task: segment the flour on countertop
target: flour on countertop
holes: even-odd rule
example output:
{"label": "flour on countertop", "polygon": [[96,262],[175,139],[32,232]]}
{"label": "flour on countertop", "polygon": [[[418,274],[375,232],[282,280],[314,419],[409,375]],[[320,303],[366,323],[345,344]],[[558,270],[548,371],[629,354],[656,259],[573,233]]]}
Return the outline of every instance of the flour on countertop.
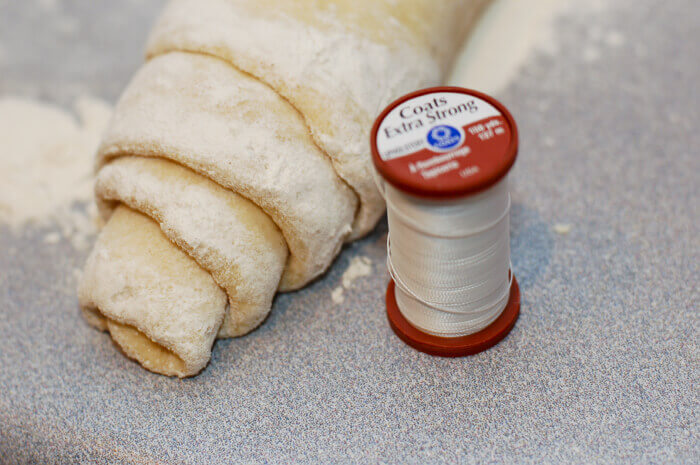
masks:
{"label": "flour on countertop", "polygon": [[[76,118],[73,114],[53,105],[15,97],[1,97],[0,102],[0,222],[16,229],[28,224],[48,225],[56,224],[60,231],[49,233],[43,241],[48,244],[58,243],[62,238],[70,240],[77,249],[88,246],[90,236],[95,233],[94,208],[92,204],[94,154],[111,115],[111,107],[102,101],[86,97],[78,100],[75,105]],[[90,206],[86,212],[84,205],[90,202]]]}
{"label": "flour on countertop", "polygon": [[339,304],[343,303],[345,299],[344,294],[344,289],[342,286],[338,286],[332,291],[331,296],[332,300],[335,304]]}
{"label": "flour on countertop", "polygon": [[332,291],[331,296],[332,299],[335,304],[341,304],[344,300],[344,291],[351,288],[355,280],[359,278],[371,275],[373,268],[371,259],[363,256],[364,257],[354,257],[342,277],[342,286],[338,286]]}
{"label": "flour on countertop", "polygon": [[354,257],[342,277],[342,284],[345,289],[349,289],[353,284],[355,280],[361,277],[368,276],[372,273],[372,261],[367,257]]}
{"label": "flour on countertop", "polygon": [[[571,12],[578,14],[595,13],[604,9],[610,0],[496,0],[487,10],[478,23],[457,60],[449,80],[449,84],[472,88],[491,94],[497,94],[516,78],[521,66],[537,51],[553,54],[557,52],[557,42],[554,27],[557,18]],[[591,40],[599,46],[619,47],[624,44],[624,37],[617,31],[607,32],[598,38],[594,25],[591,29]],[[585,61],[595,61],[600,51],[590,44],[584,57]]]}
{"label": "flour on countertop", "polygon": [[554,225],[554,230],[557,234],[562,235],[566,235],[570,233],[572,229],[572,225],[563,223],[558,223]]}

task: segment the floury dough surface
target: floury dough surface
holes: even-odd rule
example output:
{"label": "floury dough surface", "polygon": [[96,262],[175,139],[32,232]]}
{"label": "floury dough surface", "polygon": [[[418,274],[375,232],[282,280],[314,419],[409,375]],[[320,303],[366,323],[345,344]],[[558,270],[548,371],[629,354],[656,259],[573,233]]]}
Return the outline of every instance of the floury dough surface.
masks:
{"label": "floury dough surface", "polygon": [[219,57],[270,86],[299,110],[316,142],[330,158],[336,172],[356,193],[360,202],[350,239],[362,237],[374,227],[384,212],[384,203],[373,181],[371,163],[367,157],[366,135],[377,113],[397,97],[418,87],[434,86],[442,82],[457,49],[454,42],[461,42],[485,4],[486,0],[455,0],[436,3],[431,0],[376,0],[367,4],[373,7],[357,8],[357,0],[316,1],[306,0],[291,2],[276,0],[237,1],[221,0],[171,0],[150,34],[147,50],[149,58],[172,50],[200,53]]}
{"label": "floury dough surface", "polygon": [[[523,294],[523,312],[513,332],[494,349],[469,359],[437,359],[415,352],[393,336],[384,317],[386,227],[382,223],[368,238],[347,248],[326,275],[303,291],[277,297],[270,318],[260,329],[241,339],[217,342],[211,364],[199,377],[181,382],[151,374],[119,354],[106,335],[92,330],[79,316],[73,270],[83,266],[88,250],[74,245],[55,220],[17,227],[0,225],[0,463],[342,463],[693,463],[700,454],[698,419],[698,294],[695,287],[699,270],[697,159],[699,110],[696,55],[698,3],[693,0],[610,0],[607,10],[565,13],[554,29],[557,47],[531,56],[514,80],[497,95],[517,117],[523,145],[513,175],[512,260]],[[70,113],[78,96],[90,95],[113,103],[136,69],[148,29],[162,3],[156,2],[0,1],[0,94],[49,102]],[[357,277],[336,304],[332,295],[355,260],[369,265],[370,275]]]}

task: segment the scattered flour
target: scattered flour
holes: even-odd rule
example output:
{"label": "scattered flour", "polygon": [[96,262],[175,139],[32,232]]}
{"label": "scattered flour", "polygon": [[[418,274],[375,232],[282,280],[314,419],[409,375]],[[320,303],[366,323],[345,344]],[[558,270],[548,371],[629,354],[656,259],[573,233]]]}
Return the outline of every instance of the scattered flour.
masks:
{"label": "scattered flour", "polygon": [[572,225],[568,224],[559,223],[554,225],[554,231],[558,234],[562,235],[566,235],[570,233],[572,229]]}
{"label": "scattered flour", "polygon": [[[554,28],[555,20],[561,15],[572,11],[576,13],[598,12],[604,9],[609,0],[496,0],[487,10],[475,29],[455,65],[448,83],[476,89],[492,94],[497,94],[507,86],[517,75],[520,68],[534,52],[538,51],[553,54],[558,51]],[[614,32],[605,37],[604,44],[611,46],[621,46],[624,42],[624,37]],[[598,58],[589,53],[585,58],[592,61]]]}
{"label": "scattered flour", "polygon": [[56,244],[56,243],[60,242],[61,238],[60,234],[55,232],[47,234],[42,241],[47,244]]}
{"label": "scattered flour", "polygon": [[349,289],[353,284],[355,280],[361,277],[368,276],[372,273],[372,261],[367,257],[354,257],[342,277],[342,284],[345,289]]}
{"label": "scattered flour", "polygon": [[342,286],[338,286],[332,291],[331,296],[332,300],[335,304],[339,304],[343,303],[345,299],[344,296],[344,289]]}
{"label": "scattered flour", "polygon": [[[92,201],[94,153],[111,115],[111,107],[104,102],[90,98],[80,98],[75,105],[76,119],[72,114],[54,106],[22,98],[4,97],[0,99],[0,223],[4,223],[13,228],[19,228],[27,224],[58,225],[61,236],[71,241],[76,248],[85,248],[95,230],[94,206],[86,212],[84,206],[75,205]],[[48,245],[61,241],[56,233],[49,233],[44,240]]]}
{"label": "scattered flour", "polygon": [[332,291],[331,296],[332,299],[335,304],[341,304],[344,300],[344,291],[351,288],[355,280],[362,277],[371,275],[373,270],[372,265],[372,261],[367,257],[354,257],[342,277],[342,286],[338,286]]}

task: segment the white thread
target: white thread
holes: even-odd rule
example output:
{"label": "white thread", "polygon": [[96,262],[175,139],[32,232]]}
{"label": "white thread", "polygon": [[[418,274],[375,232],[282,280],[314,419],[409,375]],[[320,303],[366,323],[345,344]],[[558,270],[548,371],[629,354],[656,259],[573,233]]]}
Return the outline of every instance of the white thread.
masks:
{"label": "white thread", "polygon": [[387,243],[387,265],[395,285],[395,296],[400,311],[412,325],[426,333],[443,337],[457,337],[473,334],[487,327],[501,315],[509,299],[512,280],[510,257],[509,213],[511,205],[507,177],[484,192],[455,201],[434,201],[408,195],[381,180],[375,173],[375,179],[387,203],[390,234]]}

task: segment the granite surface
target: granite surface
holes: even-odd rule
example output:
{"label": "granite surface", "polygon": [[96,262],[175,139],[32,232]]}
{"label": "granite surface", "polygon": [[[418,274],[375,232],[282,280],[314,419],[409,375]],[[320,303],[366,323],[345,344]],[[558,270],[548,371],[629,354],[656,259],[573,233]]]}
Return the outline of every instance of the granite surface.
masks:
{"label": "granite surface", "polygon": [[[384,318],[386,225],[382,223],[368,238],[347,248],[326,276],[301,292],[279,296],[267,324],[245,338],[217,342],[211,364],[199,377],[182,381],[151,374],[119,354],[106,335],[90,329],[78,316],[73,269],[81,267],[88,250],[75,250],[68,240],[49,246],[41,241],[51,226],[14,231],[0,225],[0,464],[47,463],[602,463],[696,463],[700,462],[698,315],[700,130],[699,70],[700,4],[697,0],[613,0],[603,11],[567,15],[557,23],[558,50],[535,55],[508,89],[498,95],[510,108],[521,126],[522,150],[513,176],[512,261],[523,292],[522,314],[513,332],[497,347],[468,359],[440,359],[417,353],[394,336]],[[85,92],[113,101],[139,64],[141,47],[161,1],[0,0],[0,94],[31,96],[66,105]],[[341,305],[330,297],[353,256],[367,256],[373,261],[373,275],[358,280]],[[556,233],[555,224],[571,224],[569,234]]]}

